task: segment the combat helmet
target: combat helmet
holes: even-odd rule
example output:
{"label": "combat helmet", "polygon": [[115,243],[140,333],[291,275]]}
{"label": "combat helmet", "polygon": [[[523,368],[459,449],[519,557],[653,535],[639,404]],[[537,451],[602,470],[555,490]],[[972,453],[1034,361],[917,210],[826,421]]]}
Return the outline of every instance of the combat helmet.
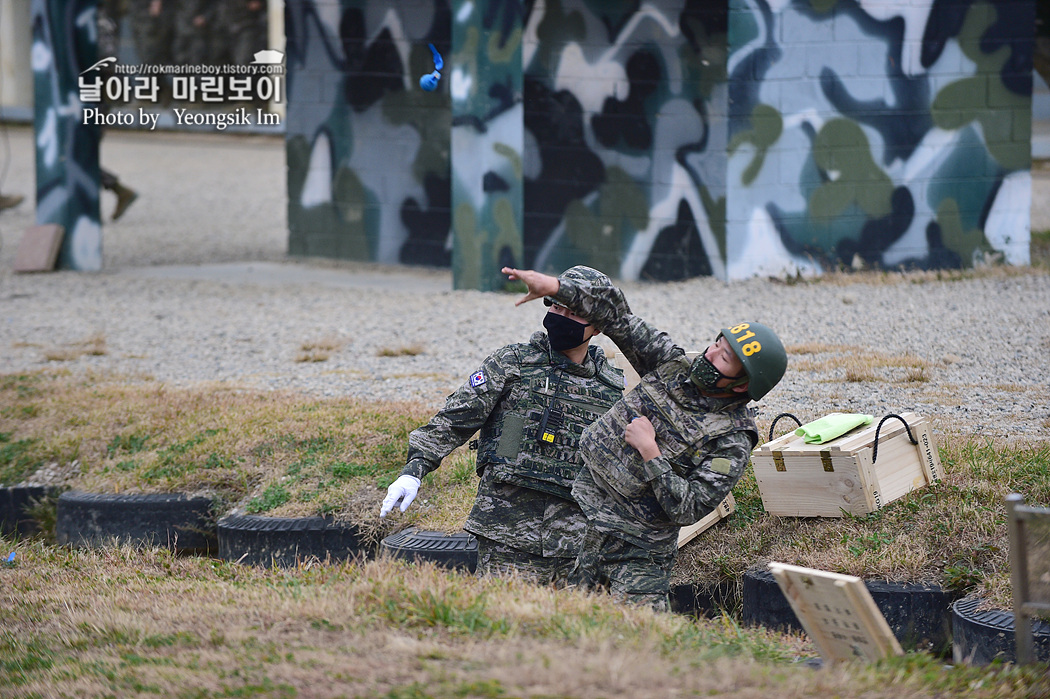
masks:
{"label": "combat helmet", "polygon": [[[722,328],[719,336],[724,336],[737,358],[742,362],[746,376],[725,378],[738,378],[726,388],[747,383],[747,393],[752,400],[759,400],[779,382],[786,371],[787,359],[785,348],[775,332],[765,325],[755,322],[745,322],[729,327]],[[694,361],[691,374],[703,371],[702,355]],[[712,367],[708,367],[708,371],[718,371]]]}
{"label": "combat helmet", "polygon": [[[582,265],[576,265],[565,271],[561,276],[563,278],[598,286],[612,286],[612,282],[609,276],[593,268]],[[544,298],[544,305],[551,306],[556,302],[548,296]]]}

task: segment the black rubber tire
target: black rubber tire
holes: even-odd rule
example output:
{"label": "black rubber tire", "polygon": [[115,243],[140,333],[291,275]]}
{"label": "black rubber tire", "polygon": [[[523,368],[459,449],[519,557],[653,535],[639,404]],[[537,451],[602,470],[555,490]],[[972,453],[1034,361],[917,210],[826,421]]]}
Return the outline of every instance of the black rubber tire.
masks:
{"label": "black rubber tire", "polygon": [[98,548],[116,543],[147,547],[156,546],[186,553],[205,553],[214,550],[216,542],[215,519],[212,499],[205,497],[192,497],[179,493],[141,494],[101,494],[67,491],[58,497],[56,520],[56,539],[58,543],[87,548]]}
{"label": "black rubber tire", "polygon": [[[951,608],[958,595],[943,590],[940,586],[872,580],[864,583],[894,634],[905,650],[923,650],[938,655],[945,655],[950,651],[952,642]],[[743,623],[781,630],[802,631],[802,626],[772,574],[765,570],[749,570],[744,574],[741,586],[742,609],[741,616]]]}
{"label": "black rubber tire", "polygon": [[670,586],[670,605],[673,612],[697,618],[705,617],[709,618],[717,616],[724,611],[732,616],[738,606],[736,581],[724,580],[715,582],[684,583]]}
{"label": "black rubber tire", "polygon": [[[1014,613],[1000,610],[977,610],[984,600],[977,597],[968,597],[955,602],[952,608],[953,636],[953,657],[955,662],[981,666],[986,665],[996,660],[1012,663],[1016,662]],[[1050,662],[1050,624],[1038,619],[1032,619],[1033,639],[1033,653],[1038,662]]]}
{"label": "black rubber tire", "polygon": [[476,570],[478,558],[478,543],[475,537],[464,531],[449,535],[441,532],[422,530],[410,527],[402,531],[386,537],[380,542],[380,554],[412,561],[430,561],[446,568],[465,570],[473,574]]}
{"label": "black rubber tire", "polygon": [[316,558],[322,561],[340,561],[368,556],[357,526],[322,517],[286,518],[253,515],[228,515],[218,522],[218,556],[225,560],[264,567],[293,567],[304,561]]}
{"label": "black rubber tire", "polygon": [[30,511],[36,504],[48,499],[57,497],[59,493],[59,488],[44,486],[14,486],[0,489],[0,535],[7,536],[25,536],[37,533],[40,529],[39,523],[31,516]]}

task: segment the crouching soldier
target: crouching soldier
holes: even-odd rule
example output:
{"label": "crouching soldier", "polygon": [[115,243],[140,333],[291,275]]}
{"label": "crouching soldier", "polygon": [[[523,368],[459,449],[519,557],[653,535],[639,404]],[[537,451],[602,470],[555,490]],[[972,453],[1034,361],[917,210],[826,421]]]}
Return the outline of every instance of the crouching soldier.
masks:
{"label": "crouching soldier", "polygon": [[[477,464],[480,481],[473,507],[463,528],[478,538],[478,574],[516,572],[537,583],[563,583],[579,552],[585,529],[585,519],[570,491],[582,465],[578,453],[579,440],[585,428],[604,414],[623,395],[624,374],[609,363],[600,348],[589,343],[599,330],[563,306],[548,299],[549,310],[543,322],[546,332],[535,332],[528,342],[505,346],[492,353],[461,387],[449,396],[442,410],[410,435],[407,463],[401,475],[389,488],[380,513],[383,517],[399,502],[403,513],[417,495],[422,477],[439,467],[442,460],[479,430]],[[594,287],[612,287],[611,280],[604,274],[586,266],[574,266],[563,275]]]}

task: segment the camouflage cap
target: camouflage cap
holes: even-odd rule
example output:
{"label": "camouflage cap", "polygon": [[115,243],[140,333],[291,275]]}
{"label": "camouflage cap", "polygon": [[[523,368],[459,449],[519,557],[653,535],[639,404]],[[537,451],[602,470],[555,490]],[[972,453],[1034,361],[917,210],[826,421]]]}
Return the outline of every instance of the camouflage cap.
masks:
{"label": "camouflage cap", "polygon": [[[593,268],[582,265],[576,265],[562,273],[561,278],[569,279],[594,285],[601,286],[612,286],[612,281],[609,276]],[[549,306],[553,305],[554,301],[550,296],[544,298],[545,305]]]}

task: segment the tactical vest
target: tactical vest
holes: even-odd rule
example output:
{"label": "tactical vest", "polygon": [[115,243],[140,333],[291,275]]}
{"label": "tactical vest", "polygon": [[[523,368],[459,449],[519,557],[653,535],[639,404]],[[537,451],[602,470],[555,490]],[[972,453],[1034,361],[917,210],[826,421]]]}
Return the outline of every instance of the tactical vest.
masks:
{"label": "tactical vest", "polygon": [[692,469],[700,465],[707,456],[705,447],[711,440],[736,431],[748,432],[754,445],[757,441],[757,430],[749,409],[743,405],[727,411],[696,411],[681,403],[677,390],[688,377],[690,361],[684,357],[666,363],[642,377],[639,383],[621,402],[590,429],[584,439],[583,451],[588,452],[591,472],[597,482],[615,491],[628,500],[652,497],[648,483],[644,480],[641,455],[623,439],[624,430],[633,418],[646,415],[653,424],[661,451],[679,477],[688,478]]}
{"label": "tactical vest", "polygon": [[623,372],[600,359],[596,361],[597,374],[590,378],[576,376],[551,363],[545,353],[537,352],[525,358],[520,367],[520,380],[500,406],[500,411],[480,429],[477,463],[478,475],[486,472],[496,480],[545,492],[571,500],[571,486],[582,465],[578,450],[579,439],[585,428],[597,420],[623,395]]}

